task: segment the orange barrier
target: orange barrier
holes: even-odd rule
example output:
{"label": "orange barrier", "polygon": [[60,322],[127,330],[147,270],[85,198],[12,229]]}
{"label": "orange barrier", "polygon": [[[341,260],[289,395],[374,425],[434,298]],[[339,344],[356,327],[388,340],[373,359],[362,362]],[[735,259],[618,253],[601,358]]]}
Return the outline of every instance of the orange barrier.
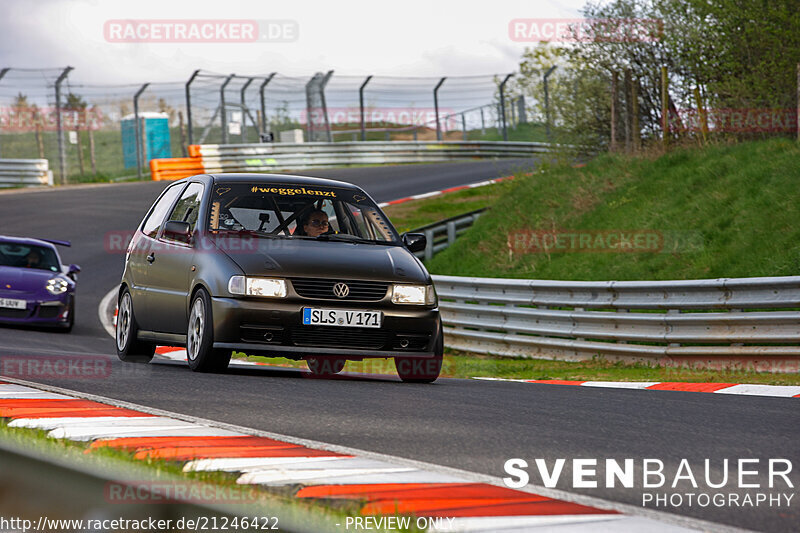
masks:
{"label": "orange barrier", "polygon": [[170,158],[154,159],[150,160],[150,167],[152,180],[156,181],[169,180],[175,180],[199,174],[204,172],[204,166],[201,158],[190,157],[188,158]]}

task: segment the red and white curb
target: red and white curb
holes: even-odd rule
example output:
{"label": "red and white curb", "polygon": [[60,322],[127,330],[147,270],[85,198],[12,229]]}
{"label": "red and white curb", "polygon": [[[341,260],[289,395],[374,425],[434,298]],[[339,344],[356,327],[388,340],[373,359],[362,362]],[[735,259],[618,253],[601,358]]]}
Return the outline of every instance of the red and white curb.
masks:
{"label": "red and white curb", "polygon": [[380,208],[403,203],[414,200],[429,198],[466,189],[480,187],[495,184],[504,181],[513,179],[513,176],[507,176],[505,177],[497,178],[466,185],[458,186],[446,189],[425,193],[381,203],[377,204]]}
{"label": "red and white curb", "polygon": [[488,377],[473,377],[472,379],[491,381],[504,381],[554,385],[567,385],[589,387],[618,388],[631,389],[693,392],[775,397],[789,397],[800,398],[800,386],[786,386],[751,384],[719,383],[669,382],[627,382],[593,381],[549,380],[531,380]]}
{"label": "red and white curb", "polygon": [[102,448],[114,448],[132,451],[138,460],[158,459],[183,463],[184,471],[222,471],[238,473],[237,484],[248,485],[295,487],[294,498],[309,500],[344,500],[361,503],[360,514],[364,516],[393,515],[437,518],[438,531],[537,531],[560,527],[575,531],[594,531],[598,530],[670,532],[687,531],[691,528],[722,530],[722,526],[539,487],[516,490],[505,487],[499,479],[449,468],[204,420],[77,392],[5,378],[0,383],[0,417],[7,419],[9,427],[32,428],[46,431],[49,437],[91,442],[87,453]]}

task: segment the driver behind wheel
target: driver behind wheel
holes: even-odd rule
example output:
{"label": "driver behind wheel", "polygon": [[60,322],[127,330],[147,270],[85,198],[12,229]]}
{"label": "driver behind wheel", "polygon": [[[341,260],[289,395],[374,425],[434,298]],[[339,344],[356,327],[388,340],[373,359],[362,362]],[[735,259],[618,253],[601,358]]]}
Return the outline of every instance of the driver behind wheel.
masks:
{"label": "driver behind wheel", "polygon": [[313,210],[304,216],[299,227],[301,231],[296,231],[295,235],[305,235],[313,237],[317,237],[323,234],[331,233],[328,216],[323,210]]}

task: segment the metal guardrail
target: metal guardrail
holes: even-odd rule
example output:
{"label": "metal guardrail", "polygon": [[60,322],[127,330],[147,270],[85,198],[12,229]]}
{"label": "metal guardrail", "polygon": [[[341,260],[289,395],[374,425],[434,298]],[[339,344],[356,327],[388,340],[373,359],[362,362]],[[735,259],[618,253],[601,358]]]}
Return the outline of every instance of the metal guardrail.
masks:
{"label": "metal guardrail", "polygon": [[404,141],[381,142],[365,141],[366,142],[245,144],[237,145],[193,145],[190,149],[190,156],[201,157],[206,172],[267,171],[283,168],[309,168],[340,165],[427,162],[435,162],[459,159],[510,157],[528,157],[553,150],[553,146],[543,143],[477,141],[473,142],[451,141],[444,142]]}
{"label": "metal guardrail", "polygon": [[437,253],[452,245],[458,237],[468,230],[487,208],[483,208],[433,223],[408,231],[411,233],[424,233],[426,237],[426,246],[425,251],[415,252],[416,256],[424,260],[429,260]]}
{"label": "metal guardrail", "polygon": [[49,163],[47,159],[0,159],[0,188],[38,186],[53,186],[53,175],[49,168]]}
{"label": "metal guardrail", "polygon": [[582,360],[598,355],[613,359],[658,360],[660,364],[701,360],[718,363],[731,360],[794,361],[800,356],[800,276],[672,281],[585,282],[433,276],[440,303],[447,347],[478,353],[555,359]]}

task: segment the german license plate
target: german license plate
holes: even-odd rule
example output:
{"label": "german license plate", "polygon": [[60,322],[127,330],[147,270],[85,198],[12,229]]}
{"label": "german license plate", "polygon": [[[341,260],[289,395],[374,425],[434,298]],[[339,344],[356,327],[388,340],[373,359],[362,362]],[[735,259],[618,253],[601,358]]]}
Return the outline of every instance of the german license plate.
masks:
{"label": "german license plate", "polygon": [[4,298],[0,298],[0,307],[4,308],[19,309],[25,310],[27,306],[27,302],[24,300],[12,299]]}
{"label": "german license plate", "polygon": [[359,327],[380,328],[382,323],[382,313],[373,311],[335,309],[303,308],[303,317],[302,324],[307,325],[342,326],[345,327]]}

